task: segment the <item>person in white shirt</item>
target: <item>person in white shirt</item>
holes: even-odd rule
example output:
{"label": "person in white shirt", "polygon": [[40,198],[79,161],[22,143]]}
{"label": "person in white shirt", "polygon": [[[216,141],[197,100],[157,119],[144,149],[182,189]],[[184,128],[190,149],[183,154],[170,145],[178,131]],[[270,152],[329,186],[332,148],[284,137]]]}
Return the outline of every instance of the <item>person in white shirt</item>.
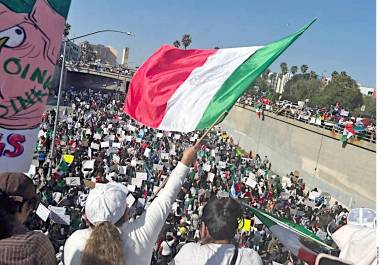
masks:
{"label": "person in white shirt", "polygon": [[124,185],[117,183],[108,183],[95,188],[91,190],[88,196],[85,207],[86,217],[91,224],[90,228],[75,231],[67,240],[64,249],[64,265],[95,265],[99,264],[108,265],[120,265],[124,264],[131,265],[137,264],[142,265],[146,265],[150,264],[154,245],[175,200],[189,170],[189,166],[193,165],[197,155],[198,146],[196,145],[185,150],[181,161],[173,171],[170,176],[165,186],[142,215],[132,222],[128,222],[128,212],[127,201],[128,191]]}
{"label": "person in white shirt", "polygon": [[190,243],[184,245],[171,263],[171,265],[190,265],[190,264],[205,265],[262,265],[262,260],[256,251],[248,248],[238,248],[232,243],[237,230],[239,221],[243,216],[243,212],[240,204],[235,200],[231,198],[223,198],[221,199],[213,198],[205,205],[201,219],[202,222],[200,231],[202,244]]}

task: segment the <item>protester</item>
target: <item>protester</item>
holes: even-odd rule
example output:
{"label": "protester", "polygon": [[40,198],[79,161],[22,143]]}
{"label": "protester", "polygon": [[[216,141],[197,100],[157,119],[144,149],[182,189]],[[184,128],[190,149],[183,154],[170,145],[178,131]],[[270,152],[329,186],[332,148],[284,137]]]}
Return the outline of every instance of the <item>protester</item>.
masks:
{"label": "protester", "polygon": [[[85,265],[104,264],[116,265],[127,264],[150,264],[150,260],[151,256],[146,254],[152,251],[154,245],[168,215],[171,207],[183,183],[188,171],[188,167],[192,165],[196,158],[197,146],[193,146],[185,151],[181,161],[174,170],[168,180],[164,189],[160,191],[159,195],[138,219],[132,222],[126,223],[127,207],[127,196],[128,192],[125,186],[118,184],[109,183],[101,186],[90,191],[85,208],[87,218],[94,228],[77,231],[67,240],[64,251],[66,265],[73,264],[81,264]],[[115,224],[120,228],[120,234]]]}
{"label": "protester", "polygon": [[201,236],[202,244],[193,243],[189,243],[183,246],[171,264],[197,264],[201,265],[206,264],[211,265],[218,264],[233,265],[238,264],[242,265],[247,264],[258,265],[262,264],[261,258],[254,250],[246,248],[238,248],[233,241],[239,225],[239,221],[243,220],[243,212],[239,203],[233,199],[228,198],[222,199],[212,199],[205,206],[201,220]]}
{"label": "protester", "polygon": [[4,172],[0,174],[0,264],[5,264],[10,265],[14,264],[21,265],[38,264],[45,265],[56,264],[56,259],[52,245],[48,238],[42,232],[31,231],[24,225],[27,221],[29,216],[37,204],[39,200],[38,196],[35,192],[35,188],[32,181],[22,173]]}

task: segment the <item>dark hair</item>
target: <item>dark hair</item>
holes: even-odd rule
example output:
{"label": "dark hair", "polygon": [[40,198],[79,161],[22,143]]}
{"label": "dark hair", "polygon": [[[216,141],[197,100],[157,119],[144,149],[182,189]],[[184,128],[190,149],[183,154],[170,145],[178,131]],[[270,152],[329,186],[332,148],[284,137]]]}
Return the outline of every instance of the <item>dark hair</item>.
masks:
{"label": "dark hair", "polygon": [[8,237],[12,235],[13,225],[15,221],[14,218],[15,213],[19,211],[21,204],[20,202],[17,202],[12,199],[4,192],[0,189],[0,239],[3,239]]}
{"label": "dark hair", "polygon": [[235,200],[231,198],[223,198],[219,199],[215,198],[209,201],[204,208],[202,218],[202,222],[204,222],[207,227],[210,234],[213,239],[218,240],[231,240],[234,238],[236,231],[238,227],[239,220],[243,218],[243,211],[241,205]]}

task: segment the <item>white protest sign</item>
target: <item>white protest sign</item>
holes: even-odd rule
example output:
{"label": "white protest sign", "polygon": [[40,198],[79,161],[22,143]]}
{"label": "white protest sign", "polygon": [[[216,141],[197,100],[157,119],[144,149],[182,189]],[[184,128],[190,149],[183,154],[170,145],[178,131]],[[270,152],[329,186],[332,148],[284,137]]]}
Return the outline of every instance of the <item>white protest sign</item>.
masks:
{"label": "white protest sign", "polygon": [[169,153],[171,155],[176,155],[177,154],[175,150],[170,150]]}
{"label": "white protest sign", "polygon": [[111,145],[109,145],[109,141],[105,141],[107,142],[101,142],[101,148],[107,148]]}
{"label": "white protest sign", "polygon": [[155,164],[153,164],[153,169],[155,170],[159,170],[157,171],[162,170],[163,170],[163,165]]}
{"label": "white protest sign", "polygon": [[120,166],[119,170],[119,174],[123,175],[126,174],[127,166]]}
{"label": "white protest sign", "polygon": [[58,207],[50,205],[49,204],[48,208],[50,211],[58,214],[65,214],[66,210],[65,207]]}
{"label": "white protest sign", "polygon": [[67,185],[70,186],[80,186],[80,177],[66,177],[65,180]]}
{"label": "white protest sign", "polygon": [[91,147],[90,145],[91,149],[97,150],[101,149],[100,148],[99,144],[95,143],[91,143]]}
{"label": "white protest sign", "polygon": [[141,187],[142,185],[142,181],[143,181],[142,179],[132,178],[131,181],[131,185],[135,185],[137,187]]}
{"label": "white protest sign", "polygon": [[191,142],[195,142],[196,138],[194,136],[189,139]]}
{"label": "white protest sign", "polygon": [[141,143],[142,139],[141,138],[137,138],[136,141],[136,143]]}
{"label": "white protest sign", "polygon": [[210,172],[208,174],[207,180],[211,182],[214,180],[215,174]]}
{"label": "white protest sign", "polygon": [[119,148],[120,150],[121,146],[121,143],[116,143],[115,141],[112,145],[112,147]]}
{"label": "white protest sign", "polygon": [[213,148],[213,150],[210,151],[212,152],[210,152],[212,157],[215,157],[216,156],[216,152]]}
{"label": "white protest sign", "polygon": [[83,162],[83,166],[82,167],[83,169],[87,169],[92,170],[94,168],[95,160],[87,160]]}
{"label": "white protest sign", "polygon": [[110,135],[108,136],[110,141],[114,141],[115,139],[115,135],[111,134],[113,135]]}
{"label": "white protest sign", "polygon": [[129,125],[128,126],[128,130],[131,131],[135,131],[137,128],[135,126]]}
{"label": "white protest sign", "polygon": [[135,192],[136,187],[137,186],[128,184],[127,187],[128,191],[133,192]]}
{"label": "white protest sign", "polygon": [[158,138],[162,138],[163,137],[163,133],[157,133],[156,136]]}
{"label": "white protest sign", "polygon": [[127,197],[127,205],[129,208],[132,207],[132,206],[136,200],[134,196],[131,194],[130,193]]}
{"label": "white protest sign", "polygon": [[149,157],[151,150],[150,148],[145,148],[144,155],[145,157]]}
{"label": "white protest sign", "polygon": [[56,213],[52,211],[50,214],[50,219],[54,222],[58,224],[69,225],[70,225],[70,215],[60,214]]}
{"label": "white protest sign", "polygon": [[38,206],[37,211],[36,209],[36,213],[45,223],[48,217],[49,217],[50,211],[49,209],[44,206],[44,205],[40,203]]}
{"label": "white protest sign", "polygon": [[100,134],[96,133],[94,136],[95,141],[96,140],[100,140],[102,138]]}
{"label": "white protest sign", "polygon": [[131,166],[134,167],[136,167],[137,163],[137,161],[136,160],[132,160],[131,162]]}
{"label": "white protest sign", "polygon": [[86,129],[86,135],[91,135],[91,129],[87,128],[89,129]]}
{"label": "white protest sign", "polygon": [[119,163],[120,161],[120,157],[118,155],[114,154],[113,155],[113,160],[115,163]]}
{"label": "white protest sign", "polygon": [[161,159],[164,160],[168,160],[169,158],[169,153],[161,153]]}
{"label": "white protest sign", "polygon": [[147,178],[147,173],[145,172],[136,172],[136,178],[138,179],[145,180],[146,182]]}
{"label": "white protest sign", "polygon": [[255,187],[257,184],[257,182],[255,181],[256,180],[250,177],[249,176],[246,182],[246,185],[250,186],[251,188],[255,188]]}
{"label": "white protest sign", "polygon": [[178,140],[178,138],[179,140],[181,136],[180,135],[180,134],[175,134],[174,137],[174,139]]}
{"label": "white protest sign", "polygon": [[222,169],[226,168],[226,162],[222,161],[219,161],[218,163],[221,169],[222,167]]}
{"label": "white protest sign", "polygon": [[129,142],[132,141],[132,136],[127,136],[126,135],[125,140]]}
{"label": "white protest sign", "polygon": [[204,164],[202,168],[204,171],[209,172],[211,169],[211,165],[209,164]]}

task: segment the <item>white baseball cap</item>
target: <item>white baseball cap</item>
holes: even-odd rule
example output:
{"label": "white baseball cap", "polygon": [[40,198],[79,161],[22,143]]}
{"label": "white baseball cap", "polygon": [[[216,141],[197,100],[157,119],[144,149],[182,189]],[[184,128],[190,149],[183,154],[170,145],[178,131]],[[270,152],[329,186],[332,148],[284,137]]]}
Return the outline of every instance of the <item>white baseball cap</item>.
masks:
{"label": "white baseball cap", "polygon": [[128,189],[123,185],[119,183],[112,182],[102,185],[98,185],[93,189],[89,193],[85,206],[85,211],[87,219],[93,224],[97,222],[102,222],[107,221],[114,224],[123,216],[127,207],[127,201]]}

